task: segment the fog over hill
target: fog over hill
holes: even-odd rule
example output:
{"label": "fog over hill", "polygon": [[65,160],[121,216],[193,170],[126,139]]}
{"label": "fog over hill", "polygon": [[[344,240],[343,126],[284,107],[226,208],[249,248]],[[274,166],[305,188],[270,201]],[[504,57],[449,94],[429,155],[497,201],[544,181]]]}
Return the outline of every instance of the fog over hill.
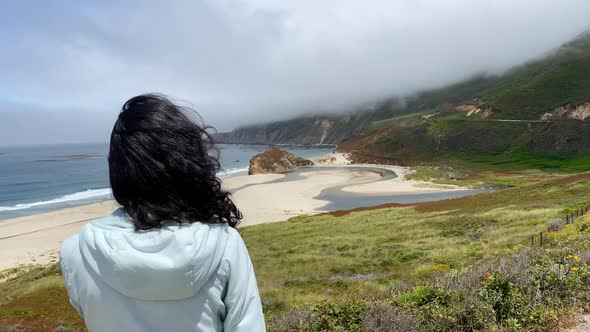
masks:
{"label": "fog over hill", "polygon": [[[501,75],[484,75],[439,89],[427,91],[404,98],[393,98],[381,100],[370,107],[359,108],[356,112],[348,112],[338,115],[301,116],[294,119],[241,127],[230,132],[216,135],[217,141],[229,143],[298,144],[338,144],[355,136],[360,136],[340,147],[365,153],[372,149],[377,156],[394,155],[399,160],[429,158],[444,146],[443,142],[454,142],[448,146],[450,152],[461,150],[468,146],[481,152],[500,152],[517,147],[533,148],[536,152],[561,157],[583,154],[590,146],[587,139],[582,137],[586,132],[583,128],[590,114],[590,34],[583,34],[542,58],[514,68]],[[522,130],[524,125],[539,127],[536,133],[528,133]],[[512,124],[512,130],[503,131],[498,127],[498,123]],[[398,152],[409,148],[411,152],[402,158]],[[420,146],[421,156],[410,146]],[[458,126],[442,120],[458,120]],[[460,132],[466,131],[469,125],[474,125],[471,133]],[[400,116],[418,113],[410,118]],[[486,141],[497,145],[482,144]],[[553,121],[561,124],[552,126]]]}

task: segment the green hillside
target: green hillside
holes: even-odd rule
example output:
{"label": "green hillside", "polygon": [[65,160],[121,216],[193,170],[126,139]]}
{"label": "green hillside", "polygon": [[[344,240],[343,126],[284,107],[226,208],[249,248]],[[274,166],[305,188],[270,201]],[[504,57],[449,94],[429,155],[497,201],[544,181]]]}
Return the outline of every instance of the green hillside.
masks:
{"label": "green hillside", "polygon": [[360,163],[374,161],[413,164],[430,162],[493,166],[502,168],[558,168],[568,170],[589,170],[590,164],[590,37],[586,36],[566,45],[552,55],[544,59],[513,70],[501,77],[477,80],[421,95],[413,104],[412,113],[375,122],[359,131],[357,135],[344,140],[339,147],[340,151],[351,152]]}
{"label": "green hillside", "polygon": [[534,168],[558,168],[577,171],[590,169],[590,125],[587,121],[567,120],[559,120],[545,123],[515,122],[497,122],[493,120],[469,119],[461,115],[451,114],[425,120],[418,115],[396,118],[374,124],[358,136],[345,141],[339,147],[340,151],[351,152],[358,162],[379,162],[415,165],[425,163],[465,164],[473,166],[485,165],[503,168],[519,169]]}
{"label": "green hillside", "polygon": [[[376,161],[415,164],[430,162],[477,165],[510,168],[556,168],[568,170],[590,170],[590,133],[588,123],[590,116],[590,35],[586,34],[562,47],[540,60],[515,68],[499,77],[481,76],[440,89],[423,92],[402,102],[396,99],[379,102],[374,107],[341,115],[300,117],[295,119],[245,127],[217,135],[218,142],[228,143],[339,144],[339,151],[352,152],[358,162]],[[469,109],[478,109],[471,115]],[[517,123],[503,120],[519,120]]]}
{"label": "green hillside", "polygon": [[485,105],[492,106],[495,110],[494,118],[537,119],[545,112],[549,112],[558,107],[568,104],[578,105],[590,101],[590,38],[586,37],[566,45],[554,55],[546,59],[523,67],[507,75],[496,82],[497,86],[484,92],[481,98]]}

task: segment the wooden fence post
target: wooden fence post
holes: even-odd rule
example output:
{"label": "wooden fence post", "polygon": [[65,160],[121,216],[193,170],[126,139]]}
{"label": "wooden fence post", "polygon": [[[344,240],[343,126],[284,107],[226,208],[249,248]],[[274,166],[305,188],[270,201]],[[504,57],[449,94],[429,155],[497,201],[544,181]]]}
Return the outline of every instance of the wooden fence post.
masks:
{"label": "wooden fence post", "polygon": [[569,224],[570,222],[570,218],[569,214],[567,215],[566,216],[566,224]]}
{"label": "wooden fence post", "polygon": [[573,216],[572,221],[571,223],[574,224],[577,217],[576,215],[575,219]]}
{"label": "wooden fence post", "polygon": [[540,246],[543,246],[543,232],[540,232],[539,237],[540,235]]}
{"label": "wooden fence post", "polygon": [[534,246],[534,240],[535,236],[533,234],[531,237],[531,246]]}

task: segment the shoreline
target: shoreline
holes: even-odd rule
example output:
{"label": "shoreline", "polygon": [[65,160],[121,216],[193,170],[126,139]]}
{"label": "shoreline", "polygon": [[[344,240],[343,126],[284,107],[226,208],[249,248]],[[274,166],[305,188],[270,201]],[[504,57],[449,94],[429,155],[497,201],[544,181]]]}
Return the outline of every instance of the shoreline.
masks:
{"label": "shoreline", "polygon": [[[224,189],[230,191],[234,200],[244,216],[240,228],[264,223],[284,221],[293,217],[304,214],[312,215],[327,212],[321,208],[332,202],[322,199],[321,194],[331,188],[338,188],[343,193],[362,197],[366,195],[413,195],[436,192],[441,193],[466,189],[404,179],[406,175],[412,173],[408,168],[388,165],[352,165],[343,153],[330,153],[324,156],[311,158],[316,164],[305,171],[286,174],[270,174],[252,175],[234,174],[222,178]],[[109,214],[118,207],[114,200],[97,202],[48,212],[10,219],[0,222],[0,271],[23,265],[52,263],[58,261],[58,251],[63,240],[76,233],[89,221]],[[394,172],[396,176],[385,180],[375,169],[380,169]]]}

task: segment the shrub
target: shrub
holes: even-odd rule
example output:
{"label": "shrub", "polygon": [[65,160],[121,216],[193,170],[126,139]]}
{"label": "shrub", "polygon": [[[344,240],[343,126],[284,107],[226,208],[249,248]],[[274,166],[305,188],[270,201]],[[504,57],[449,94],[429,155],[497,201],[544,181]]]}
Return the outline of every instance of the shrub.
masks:
{"label": "shrub", "polygon": [[430,285],[424,285],[422,286],[418,286],[414,288],[409,292],[404,294],[399,295],[396,299],[396,303],[403,307],[418,307],[423,306],[428,304],[445,305],[448,300],[444,289],[436,288]]}
{"label": "shrub", "polygon": [[364,331],[371,332],[407,331],[410,332],[423,330],[420,323],[420,320],[407,310],[384,302],[377,302],[370,304],[363,319]]}
{"label": "shrub", "polygon": [[517,321],[523,317],[529,317],[531,309],[530,302],[524,295],[519,288],[514,286],[509,279],[505,278],[501,273],[493,273],[487,277],[479,291],[480,295],[484,301],[488,302],[492,307],[495,313],[496,319],[497,322],[507,321],[510,319],[516,319]]}
{"label": "shrub", "polygon": [[347,332],[362,331],[362,320],[365,314],[367,308],[367,304],[362,302],[356,303],[355,302],[340,304],[327,302],[316,305],[312,305],[310,308],[311,313],[315,322],[314,327],[316,331],[345,331]]}
{"label": "shrub", "polygon": [[309,332],[314,331],[314,323],[310,311],[303,308],[294,307],[288,314],[284,316],[273,316],[267,320],[267,327],[268,331],[296,332],[301,331],[307,331]]}
{"label": "shrub", "polygon": [[301,307],[295,307],[285,316],[271,317],[267,322],[267,327],[269,331],[336,331],[349,332],[362,331],[363,327],[362,323],[368,305],[364,302],[351,302],[339,304],[328,302],[308,305]]}

